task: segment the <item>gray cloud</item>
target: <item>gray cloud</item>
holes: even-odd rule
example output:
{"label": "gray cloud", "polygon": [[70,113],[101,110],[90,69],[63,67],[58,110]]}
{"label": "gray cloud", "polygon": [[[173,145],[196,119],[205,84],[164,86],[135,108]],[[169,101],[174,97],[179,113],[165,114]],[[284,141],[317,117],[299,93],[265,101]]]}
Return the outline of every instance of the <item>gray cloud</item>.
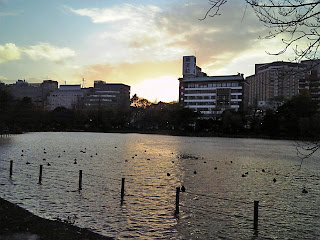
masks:
{"label": "gray cloud", "polygon": [[202,21],[199,21],[204,15],[209,6],[206,3],[202,4],[197,4],[176,6],[167,11],[161,13],[157,21],[158,27],[168,32],[172,35],[180,34],[184,36],[183,40],[175,43],[181,47],[183,45],[194,51],[189,54],[196,54],[201,63],[217,67],[220,67],[227,63],[237,56],[252,48],[257,44],[259,36],[264,36],[268,31],[258,20],[252,10],[248,8],[244,16],[245,6],[244,1],[229,1],[221,11],[221,15],[214,18],[208,18]]}

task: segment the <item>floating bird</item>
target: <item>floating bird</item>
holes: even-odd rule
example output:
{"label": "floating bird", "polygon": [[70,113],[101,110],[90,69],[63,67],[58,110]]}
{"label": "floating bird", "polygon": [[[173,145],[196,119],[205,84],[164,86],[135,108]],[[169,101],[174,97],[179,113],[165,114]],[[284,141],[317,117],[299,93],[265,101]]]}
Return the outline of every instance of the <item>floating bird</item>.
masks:
{"label": "floating bird", "polygon": [[174,163],[174,161],[171,162]]}
{"label": "floating bird", "polygon": [[143,151],[146,152],[146,151],[147,150]]}
{"label": "floating bird", "polygon": [[217,170],[217,167],[213,168],[216,170]]}
{"label": "floating bird", "polygon": [[24,150],[21,151],[24,152]]}
{"label": "floating bird", "polygon": [[47,159],[43,158],[43,162],[44,161]]}
{"label": "floating bird", "polygon": [[115,148],[117,148],[116,146]]}
{"label": "floating bird", "polygon": [[65,151],[66,150],[62,151],[65,152]]}
{"label": "floating bird", "polygon": [[248,172],[244,173],[247,175],[248,175]]}
{"label": "floating bird", "polygon": [[246,177],[246,175],[244,174],[242,174],[242,177]]}
{"label": "floating bird", "polygon": [[31,163],[27,161],[26,164],[29,165]]}
{"label": "floating bird", "polygon": [[60,158],[60,155],[57,157]]}
{"label": "floating bird", "polygon": [[167,176],[170,176],[170,173],[167,173]]}
{"label": "floating bird", "polygon": [[197,171],[194,171],[194,174],[197,174]]}
{"label": "floating bird", "polygon": [[90,157],[92,158],[94,156],[91,155]]}
{"label": "floating bird", "polygon": [[302,193],[306,194],[307,193],[309,192],[304,188],[302,191]]}
{"label": "floating bird", "polygon": [[77,164],[77,160],[75,158],[74,163],[75,164]]}
{"label": "floating bird", "polygon": [[265,169],[262,169],[262,172],[265,172]]}
{"label": "floating bird", "polygon": [[47,152],[44,152],[45,155]]}
{"label": "floating bird", "polygon": [[137,154],[134,155],[137,156]]}
{"label": "floating bird", "polygon": [[273,180],[274,183],[277,181],[275,177]]}
{"label": "floating bird", "polygon": [[24,156],[22,153],[21,156]]}
{"label": "floating bird", "polygon": [[182,184],[181,191],[181,192],[185,192],[185,190],[186,190],[184,186]]}
{"label": "floating bird", "polygon": [[204,163],[207,163],[205,160]]}
{"label": "floating bird", "polygon": [[51,164],[49,163],[47,163],[47,166],[51,166]]}
{"label": "floating bird", "polygon": [[230,161],[230,163],[233,163],[233,161]]}
{"label": "floating bird", "polygon": [[96,155],[98,155],[97,152]]}
{"label": "floating bird", "polygon": [[125,160],[125,162],[128,162],[128,160]]}

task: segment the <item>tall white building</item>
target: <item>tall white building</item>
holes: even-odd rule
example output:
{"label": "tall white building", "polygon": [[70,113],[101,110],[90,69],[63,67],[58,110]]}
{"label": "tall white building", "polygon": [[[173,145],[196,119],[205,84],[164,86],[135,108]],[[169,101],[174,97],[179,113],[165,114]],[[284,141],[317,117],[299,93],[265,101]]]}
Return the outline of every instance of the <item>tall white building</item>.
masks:
{"label": "tall white building", "polygon": [[243,74],[220,76],[207,76],[205,73],[201,72],[201,68],[196,66],[196,56],[183,56],[183,78],[179,78],[179,101],[182,106],[192,109],[197,112],[200,112],[204,118],[217,118],[226,110],[231,110],[237,112],[243,110],[247,107],[248,95],[248,83],[243,79]]}

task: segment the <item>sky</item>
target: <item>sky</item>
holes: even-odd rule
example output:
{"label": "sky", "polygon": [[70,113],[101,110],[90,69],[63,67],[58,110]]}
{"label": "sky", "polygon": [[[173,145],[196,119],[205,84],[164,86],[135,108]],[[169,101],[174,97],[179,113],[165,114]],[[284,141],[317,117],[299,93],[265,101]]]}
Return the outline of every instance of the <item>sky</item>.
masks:
{"label": "sky", "polygon": [[61,84],[84,84],[84,87],[92,87],[95,80],[102,80],[108,83],[122,83],[131,86],[131,95],[136,94],[153,102],[162,101],[169,102],[178,100],[178,78],[182,77],[182,56],[194,54],[197,58],[197,65],[209,75],[233,75],[241,72],[246,76],[254,74],[254,64],[290,59],[290,52],[280,56],[270,55],[266,52],[274,53],[282,49],[281,39],[260,39],[270,31],[259,22],[253,11],[246,4],[244,0],[229,0],[221,10],[221,15],[200,21],[210,6],[207,0],[134,0],[128,1],[112,0],[0,0],[0,81],[10,84],[20,79],[24,79],[30,83],[41,82],[46,79],[56,80]]}

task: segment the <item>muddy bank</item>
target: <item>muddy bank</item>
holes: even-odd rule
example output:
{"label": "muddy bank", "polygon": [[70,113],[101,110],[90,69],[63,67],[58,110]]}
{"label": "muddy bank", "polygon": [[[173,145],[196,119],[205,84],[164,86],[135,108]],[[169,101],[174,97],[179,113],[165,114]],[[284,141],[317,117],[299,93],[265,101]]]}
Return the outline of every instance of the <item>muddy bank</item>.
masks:
{"label": "muddy bank", "polygon": [[0,198],[0,240],[69,240],[110,240],[114,238],[101,236],[101,235],[92,232],[87,229],[83,229],[63,222],[51,220],[44,219],[40,217],[36,216],[28,211],[16,205],[5,200]]}

